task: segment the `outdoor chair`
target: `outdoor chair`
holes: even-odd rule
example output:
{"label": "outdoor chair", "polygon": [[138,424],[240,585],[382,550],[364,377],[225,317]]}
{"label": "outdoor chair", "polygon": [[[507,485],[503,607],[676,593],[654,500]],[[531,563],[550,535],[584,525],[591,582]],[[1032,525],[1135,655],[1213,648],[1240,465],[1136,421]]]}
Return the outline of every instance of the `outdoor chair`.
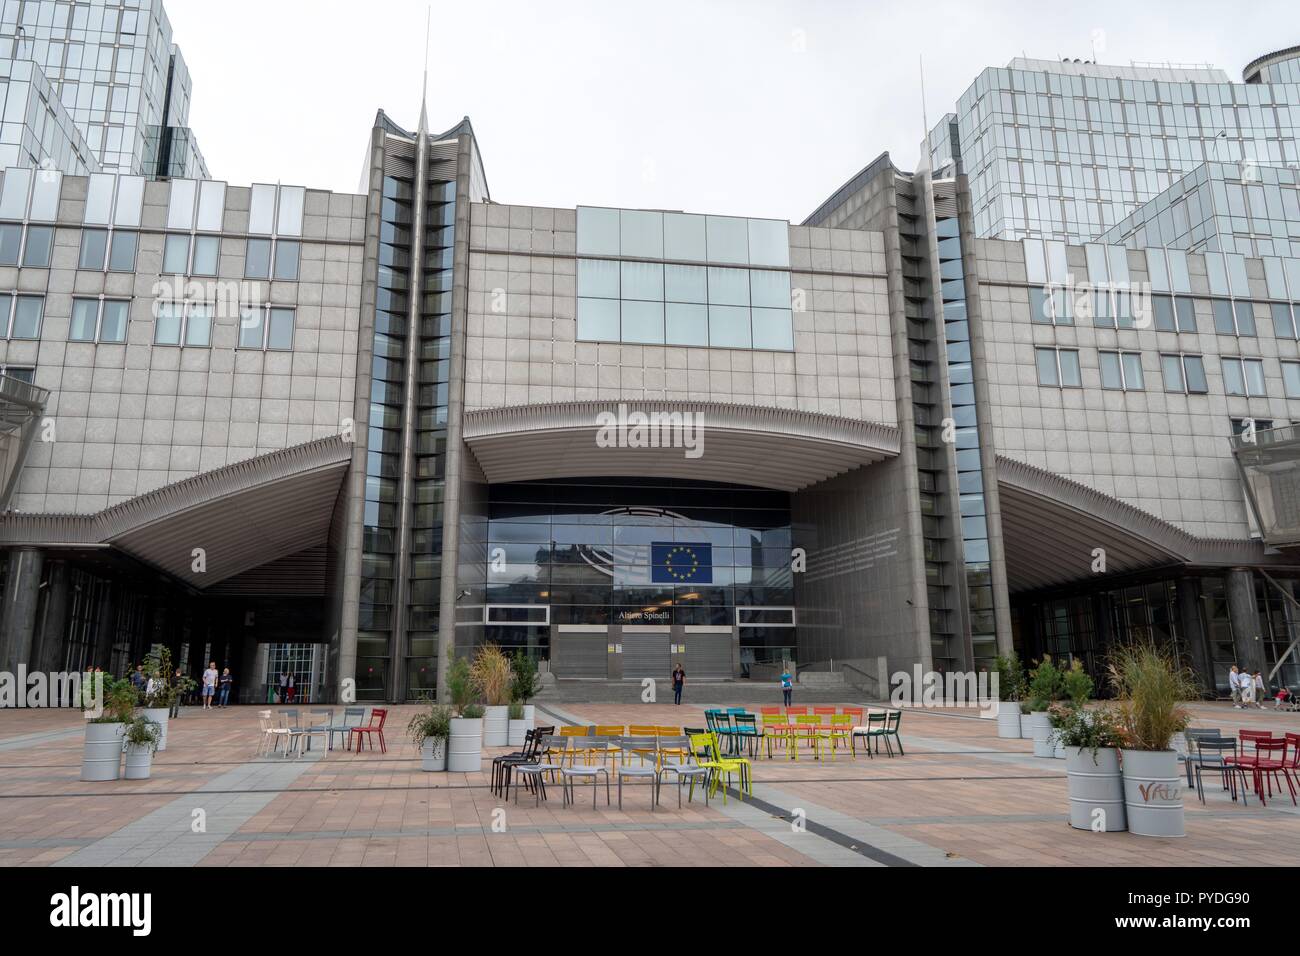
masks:
{"label": "outdoor chair", "polygon": [[386,743],[383,731],[388,711],[386,708],[371,708],[369,724],[351,728],[350,732],[352,736],[356,738],[358,751],[362,748],[364,740],[369,740],[373,751],[375,735],[378,737],[381,753],[386,753]]}
{"label": "outdoor chair", "polygon": [[[304,731],[300,723],[300,711],[295,708],[279,710],[278,714],[279,726],[284,732],[284,738],[286,746],[284,756],[296,756],[300,754],[303,735]],[[278,749],[278,739],[276,743]]]}
{"label": "outdoor chair", "polygon": [[1237,742],[1231,738],[1215,736],[1211,737],[1202,734],[1198,736],[1195,754],[1189,754],[1187,763],[1189,770],[1194,772],[1196,790],[1201,803],[1205,803],[1202,776],[1204,772],[1219,773],[1223,789],[1230,790],[1233,801],[1237,800],[1237,778],[1240,777],[1243,806],[1247,804],[1246,792],[1250,789],[1244,768],[1236,764]]}
{"label": "outdoor chair", "polygon": [[525,736],[523,750],[494,757],[491,766],[490,791],[505,796],[509,793],[510,770],[512,766],[531,762],[535,759],[540,736],[537,729],[527,729]]}
{"label": "outdoor chair", "polygon": [[720,752],[716,734],[707,733],[691,739],[692,748],[702,747],[708,751],[709,757],[698,764],[710,771],[711,788],[714,792],[722,788],[724,806],[727,801],[727,790],[733,777],[739,778],[741,798],[747,793],[752,794],[752,787],[749,761],[742,758],[723,757]]}
{"label": "outdoor chair", "polygon": [[308,712],[308,723],[301,728],[302,738],[305,742],[307,751],[311,751],[311,738],[314,736],[324,738],[328,753],[330,733],[334,713],[333,709],[319,708],[314,708]]}
{"label": "outdoor chair", "polygon": [[[274,717],[270,709],[258,711],[259,726],[261,735],[255,756],[269,755],[273,747],[277,750],[280,738],[289,736],[291,730],[283,725]],[[286,751],[288,743],[286,739]]]}
{"label": "outdoor chair", "polygon": [[829,733],[822,732],[820,716],[812,715],[799,715],[795,717],[793,727],[796,746],[794,752],[797,761],[797,746],[800,741],[812,747],[815,759],[821,759],[821,743],[823,739],[829,741]]}
{"label": "outdoor chair", "polygon": [[766,745],[768,759],[773,759],[773,744],[778,743],[785,748],[790,759],[796,759],[793,751],[794,743],[793,731],[786,718],[779,714],[763,714],[763,738]]}
{"label": "outdoor chair", "polygon": [[1193,764],[1199,738],[1219,738],[1223,736],[1219,728],[1189,728],[1185,732],[1188,748],[1188,753],[1179,755],[1179,761],[1185,763],[1188,787],[1194,786],[1193,775]]}
{"label": "outdoor chair", "polygon": [[[689,784],[689,794],[688,799],[693,801],[694,784],[699,781],[708,806],[710,771],[696,762],[693,757],[690,738],[686,736],[669,736],[659,738],[661,764],[657,789],[661,789],[664,776],[670,773],[674,774],[677,787],[679,810],[682,805],[681,791],[683,784]],[[656,800],[662,801],[657,792]]]}
{"label": "outdoor chair", "polygon": [[547,728],[552,733],[540,734],[535,738],[537,742],[536,755],[533,762],[515,764],[512,769],[514,784],[514,802],[518,805],[518,791],[520,780],[535,794],[535,806],[540,806],[541,800],[546,799],[545,782],[549,773],[553,782],[556,774],[563,770],[563,764],[554,756],[564,752],[568,739],[553,734],[553,728]]}
{"label": "outdoor chair", "polygon": [[342,742],[347,749],[351,747],[351,729],[362,724],[365,720],[367,709],[363,706],[344,707],[342,723],[330,726],[329,747],[333,749],[333,739],[336,734],[340,736]]}
{"label": "outdoor chair", "polygon": [[[649,780],[651,785],[651,810],[655,809],[660,779],[657,739],[653,751],[647,751],[645,739],[628,736],[617,739],[616,743],[623,753],[623,760],[617,770],[618,807],[622,809],[623,778],[637,778]],[[638,757],[638,762],[632,764],[631,757]],[[646,758],[648,752],[651,758],[647,764]]]}
{"label": "outdoor chair", "polygon": [[891,710],[886,712],[886,722],[884,730],[877,739],[885,742],[888,755],[893,756],[891,741],[897,744],[900,757],[905,755],[899,732],[902,710]]}
{"label": "outdoor chair", "polygon": [[831,744],[833,759],[836,750],[842,742],[847,744],[852,752],[852,739],[854,720],[852,715],[845,713],[830,716],[829,740]]}
{"label": "outdoor chair", "polygon": [[[604,776],[607,794],[607,807],[611,802],[611,792],[609,772],[604,763],[595,763],[597,753],[605,749],[604,741],[591,737],[575,737],[573,741],[573,755],[571,765],[561,770],[562,781],[564,785],[564,805],[568,806],[576,801],[576,781],[580,779],[591,779],[593,788],[593,809],[596,808],[597,787],[600,776]],[[584,763],[577,763],[578,756],[583,758]]]}
{"label": "outdoor chair", "polygon": [[753,758],[757,744],[762,737],[757,725],[757,718],[751,714],[742,713],[733,715],[733,735],[737,745],[737,753],[743,747],[748,757]]}
{"label": "outdoor chair", "polygon": [[1272,798],[1274,781],[1278,783],[1278,793],[1281,794],[1281,782],[1285,780],[1294,804],[1296,804],[1296,792],[1294,783],[1287,772],[1288,766],[1287,761],[1288,741],[1284,737],[1255,740],[1256,758],[1254,766],[1255,786],[1262,804],[1266,802],[1262,791],[1267,785],[1267,797]]}
{"label": "outdoor chair", "polygon": [[874,757],[872,750],[873,741],[883,734],[887,723],[887,713],[883,711],[868,711],[866,717],[866,723],[855,727],[852,731],[851,746],[856,757],[856,740],[860,738],[864,740],[865,748],[869,757]]}

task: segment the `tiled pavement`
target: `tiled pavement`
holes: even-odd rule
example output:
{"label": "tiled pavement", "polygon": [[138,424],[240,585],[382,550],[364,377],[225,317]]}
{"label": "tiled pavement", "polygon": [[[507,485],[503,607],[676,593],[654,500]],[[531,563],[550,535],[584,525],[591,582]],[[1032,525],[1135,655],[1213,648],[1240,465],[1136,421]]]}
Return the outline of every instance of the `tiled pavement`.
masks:
{"label": "tiled pavement", "polygon": [[[757,760],[754,801],[694,802],[679,810],[670,787],[654,813],[638,783],[625,793],[624,810],[587,803],[564,809],[556,793],[538,809],[525,794],[516,807],[489,794],[486,771],[475,774],[422,774],[416,753],[401,731],[414,708],[398,706],[390,714],[389,753],[337,751],[309,759],[251,758],[258,737],[253,707],[203,713],[191,709],[169,729],[168,751],[157,756],[151,781],[79,782],[80,716],[70,711],[0,711],[0,866],[31,865],[732,865],[1005,865],[1009,864],[1198,865],[1249,859],[1260,864],[1285,860],[1278,847],[1300,845],[1300,814],[1288,799],[1244,807],[1215,792],[1206,807],[1189,797],[1186,839],[1164,841],[1070,830],[1065,824],[1066,796],[1063,762],[1033,758],[1028,741],[997,739],[995,722],[955,711],[907,712],[902,727],[907,757]],[[557,717],[581,723],[703,724],[702,709],[723,700],[690,706],[566,704]],[[1300,715],[1240,711],[1220,704],[1194,706],[1196,726],[1300,731]],[[204,811],[207,832],[195,832],[195,810]]]}

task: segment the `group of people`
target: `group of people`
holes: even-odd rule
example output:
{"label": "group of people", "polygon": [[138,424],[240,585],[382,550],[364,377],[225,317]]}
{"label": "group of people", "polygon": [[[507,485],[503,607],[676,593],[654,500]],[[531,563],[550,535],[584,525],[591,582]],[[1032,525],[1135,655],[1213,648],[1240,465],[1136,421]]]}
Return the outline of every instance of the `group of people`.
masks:
{"label": "group of people", "polygon": [[[674,696],[674,704],[680,705],[686,677],[686,673],[681,663],[677,661],[671,674]],[[780,680],[784,705],[790,707],[793,691],[793,678],[787,669],[781,675]]]}
{"label": "group of people", "polygon": [[[233,676],[229,667],[217,671],[216,661],[211,661],[203,673],[200,683],[200,692],[203,710],[213,709],[214,704],[221,708],[227,707],[233,684]],[[146,696],[152,695],[157,687],[159,678],[145,673],[143,664],[137,664],[134,671],[130,672],[129,679],[135,691]],[[185,676],[182,668],[176,667],[172,678],[174,686],[179,687]],[[182,700],[179,692],[172,701],[171,716],[176,716]]]}
{"label": "group of people", "polygon": [[[1267,693],[1267,687],[1261,672],[1257,671],[1252,674],[1233,665],[1228,676],[1229,687],[1235,709],[1245,709],[1252,705],[1259,709],[1263,709],[1262,701]],[[1278,698],[1275,698],[1275,707],[1279,706]]]}

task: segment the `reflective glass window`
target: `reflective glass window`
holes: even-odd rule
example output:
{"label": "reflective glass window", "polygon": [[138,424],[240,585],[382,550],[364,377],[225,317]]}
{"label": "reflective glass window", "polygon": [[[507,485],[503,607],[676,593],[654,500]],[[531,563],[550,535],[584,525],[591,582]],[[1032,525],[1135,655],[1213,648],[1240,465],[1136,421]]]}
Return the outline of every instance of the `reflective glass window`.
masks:
{"label": "reflective glass window", "polygon": [[664,253],[663,213],[634,210],[621,210],[619,214],[620,220],[620,233],[619,254],[626,257],[662,258]]}
{"label": "reflective glass window", "polygon": [[749,261],[747,220],[741,218],[706,216],[707,256],[709,261],[717,262],[745,264]]}
{"label": "reflective glass window", "polygon": [[614,298],[619,298],[620,270],[618,262],[599,260],[579,259],[577,265],[577,294],[581,297]]}
{"label": "reflective glass window", "polygon": [[46,226],[34,226],[28,226],[26,241],[23,254],[23,266],[37,268],[49,268],[53,236],[53,228]]}
{"label": "reflective glass window", "polygon": [[168,345],[179,345],[181,341],[182,319],[182,310],[183,306],[179,303],[160,303],[156,310],[155,333],[154,340],[155,344]]}
{"label": "reflective glass window", "polygon": [[707,269],[702,266],[687,266],[670,264],[665,266],[665,298],[671,302],[707,303],[708,299]]}
{"label": "reflective glass window", "polygon": [[129,313],[129,302],[120,300],[105,300],[102,305],[102,313],[99,334],[99,341],[109,343],[121,343],[126,341],[126,336]]}
{"label": "reflective glass window", "polygon": [[69,329],[69,341],[86,342],[91,342],[95,340],[99,309],[99,299],[74,298],[72,313]]}
{"label": "reflective glass window", "polygon": [[194,249],[192,269],[192,274],[198,276],[215,276],[218,270],[220,239],[213,236],[195,236],[194,241]]}
{"label": "reflective glass window", "polygon": [[708,309],[705,305],[668,302],[665,307],[666,331],[666,340],[668,344],[695,346],[708,346]]}
{"label": "reflective glass window", "polygon": [[185,331],[185,346],[210,346],[211,323],[212,311],[210,306],[203,304],[192,304],[189,308]]}
{"label": "reflective glass window", "polygon": [[706,216],[674,213],[664,213],[663,218],[663,230],[664,258],[671,259],[705,261],[707,257],[706,240]]}
{"label": "reflective glass window", "polygon": [[763,270],[752,270],[749,275],[750,283],[750,303],[756,307],[790,309],[791,298],[789,273]]}
{"label": "reflective glass window", "polygon": [[170,274],[187,275],[190,237],[186,235],[172,234],[166,236],[163,261],[163,272]]}
{"label": "reflective glass window", "polygon": [[104,268],[108,242],[108,234],[106,230],[92,229],[84,229],[82,233],[79,260],[79,268],[89,270],[102,271]]}
{"label": "reflective glass window", "polygon": [[711,267],[708,269],[709,301],[710,305],[735,305],[744,306],[749,304],[749,280],[747,270]]}
{"label": "reflective glass window", "polygon": [[255,239],[249,238],[247,242],[245,273],[245,277],[265,279],[270,277],[270,266],[271,242],[267,239]]}
{"label": "reflective glass window", "polygon": [[664,343],[664,306],[662,302],[625,300],[621,303],[621,337],[623,342],[654,344]]}
{"label": "reflective glass window", "polygon": [[620,221],[619,210],[590,207],[578,207],[576,218],[576,245],[578,254],[618,255],[620,243]]}
{"label": "reflective glass window", "polygon": [[275,245],[274,278],[278,280],[289,281],[294,281],[298,280],[299,270],[300,243],[296,241],[278,240]]}
{"label": "reflective glass window", "polygon": [[778,266],[785,267],[789,265],[789,228],[787,222],[770,220],[750,219],[747,225],[749,263],[755,265]]}
{"label": "reflective glass window", "polygon": [[269,313],[269,325],[266,348],[278,350],[292,350],[294,330],[294,310],[282,308],[270,308]]}
{"label": "reflective glass window", "polygon": [[576,337],[581,340],[618,341],[620,325],[620,302],[616,299],[603,299],[578,297],[576,307]]}
{"label": "reflective glass window", "polygon": [[17,265],[21,248],[23,228],[20,224],[0,224],[0,265]]}
{"label": "reflective glass window", "polygon": [[638,262],[621,262],[620,266],[621,286],[621,297],[625,300],[647,300],[662,301],[664,297],[664,266],[658,263]]}
{"label": "reflective glass window", "polygon": [[751,309],[753,344],[753,348],[792,351],[794,346],[793,338],[792,315],[790,309],[756,308]]}
{"label": "reflective glass window", "polygon": [[713,347],[738,348],[749,348],[752,346],[749,308],[724,305],[709,305],[709,344]]}

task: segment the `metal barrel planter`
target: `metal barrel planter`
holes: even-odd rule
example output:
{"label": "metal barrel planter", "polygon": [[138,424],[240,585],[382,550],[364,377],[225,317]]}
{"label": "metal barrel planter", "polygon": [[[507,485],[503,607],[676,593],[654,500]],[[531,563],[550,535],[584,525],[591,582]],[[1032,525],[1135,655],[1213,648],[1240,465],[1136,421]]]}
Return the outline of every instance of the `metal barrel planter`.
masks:
{"label": "metal barrel planter", "polygon": [[1180,837],[1185,836],[1183,786],[1176,750],[1152,751],[1122,750],[1121,757],[1128,831],[1141,836],[1166,837]]}
{"label": "metal barrel planter", "polygon": [[482,719],[482,746],[496,747],[507,746],[508,740],[508,706],[502,705],[493,705],[485,707],[485,715]]}
{"label": "metal barrel planter", "polygon": [[1029,717],[1034,755],[1038,757],[1052,758],[1055,750],[1053,731],[1046,711],[1032,713]]}
{"label": "metal barrel planter", "polygon": [[1020,733],[1019,735],[1021,739],[1032,739],[1032,731],[1031,714],[1027,714],[1022,712],[1020,716]]}
{"label": "metal barrel planter", "polygon": [[422,771],[429,772],[445,771],[447,767],[448,749],[448,742],[446,738],[426,738],[421,747]]}
{"label": "metal barrel planter", "polygon": [[86,722],[82,769],[80,779],[84,781],[110,781],[119,779],[121,772],[122,750],[122,737],[125,727],[124,723],[102,723]]}
{"label": "metal barrel planter", "polygon": [[149,745],[139,744],[127,744],[125,751],[125,768],[124,779],[135,780],[149,779],[151,775],[151,765],[153,750]]}
{"label": "metal barrel planter", "polygon": [[1099,748],[1094,752],[1087,748],[1067,747],[1065,755],[1070,808],[1069,821],[1073,828],[1092,831],[1096,822],[1102,824],[1095,829],[1105,832],[1118,832],[1127,829],[1123,780],[1119,760],[1119,750],[1112,748]]}
{"label": "metal barrel planter", "polygon": [[140,713],[149,720],[158,724],[160,728],[156,751],[161,752],[166,750],[167,735],[170,709],[166,708],[141,708]]}
{"label": "metal barrel planter", "polygon": [[1020,737],[1020,721],[1021,715],[1019,701],[1003,701],[999,703],[997,718],[997,736],[1001,738],[1016,739]]}
{"label": "metal barrel planter", "polygon": [[454,772],[475,772],[480,771],[483,740],[483,718],[453,718],[451,722],[451,732],[447,746],[447,770]]}

